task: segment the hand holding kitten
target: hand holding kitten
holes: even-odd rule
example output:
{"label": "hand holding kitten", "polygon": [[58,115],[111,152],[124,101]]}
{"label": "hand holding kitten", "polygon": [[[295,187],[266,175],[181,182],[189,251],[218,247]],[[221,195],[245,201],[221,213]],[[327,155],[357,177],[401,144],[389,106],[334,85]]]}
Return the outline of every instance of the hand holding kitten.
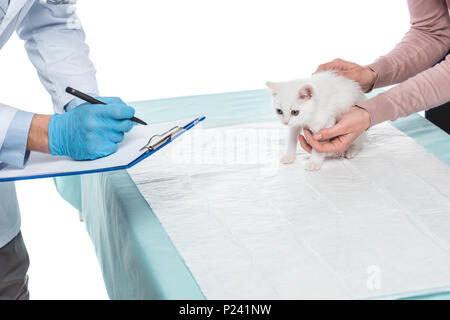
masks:
{"label": "hand holding kitten", "polygon": [[[305,137],[300,134],[299,139],[301,147],[306,151],[310,153],[313,149],[320,153],[344,153],[357,138],[369,128],[370,124],[370,118],[367,111],[355,105],[351,110],[346,113],[335,126],[318,131],[314,136],[308,129],[303,130]],[[351,158],[355,155],[348,151],[345,155],[347,158]]]}
{"label": "hand holding kitten", "polygon": [[319,65],[316,71],[317,72],[328,70],[338,70],[337,74],[347,78],[355,81],[360,85],[362,90],[366,93],[372,90],[374,84],[378,76],[377,73],[367,66],[362,66],[358,64],[341,59],[337,58],[327,63]]}
{"label": "hand holding kitten", "polygon": [[[304,136],[300,135],[299,139],[301,147],[306,151],[310,153],[313,149],[321,153],[338,153],[346,151],[349,147],[358,137],[361,134],[370,127],[370,117],[367,110],[355,106],[344,115],[336,125],[330,128],[321,130],[313,136],[310,131],[304,130]],[[371,90],[378,76],[371,68],[337,58],[325,64],[320,64],[316,71],[317,72],[328,70],[339,70],[337,74],[355,81],[360,85],[363,92],[367,92]],[[352,156],[349,152],[348,156]]]}

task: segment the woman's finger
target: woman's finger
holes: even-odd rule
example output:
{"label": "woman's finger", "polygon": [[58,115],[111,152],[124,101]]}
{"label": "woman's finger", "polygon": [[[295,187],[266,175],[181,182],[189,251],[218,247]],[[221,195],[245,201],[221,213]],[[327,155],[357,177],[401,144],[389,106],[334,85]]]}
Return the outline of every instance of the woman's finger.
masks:
{"label": "woman's finger", "polygon": [[298,138],[301,146],[306,152],[311,153],[312,149],[312,148],[307,142],[304,136],[300,134]]}
{"label": "woman's finger", "polygon": [[337,137],[327,142],[322,143],[313,138],[312,133],[308,130],[304,130],[305,137],[308,144],[316,151],[320,153],[337,153],[344,152],[347,148],[349,144],[347,143],[350,138],[348,135],[342,136]]}
{"label": "woman's finger", "polygon": [[307,144],[308,144],[315,150],[319,152],[321,152],[320,149],[321,149],[322,145],[320,142],[315,139],[314,139],[312,134],[308,129],[304,129],[303,131]]}
{"label": "woman's finger", "polygon": [[334,138],[348,133],[347,127],[343,122],[342,120],[335,125],[335,126],[328,128],[323,129],[314,134],[314,139],[321,141],[333,139]]}
{"label": "woman's finger", "polygon": [[319,65],[316,71],[317,72],[323,71],[336,68],[336,64],[333,62],[329,62],[327,63],[326,63]]}

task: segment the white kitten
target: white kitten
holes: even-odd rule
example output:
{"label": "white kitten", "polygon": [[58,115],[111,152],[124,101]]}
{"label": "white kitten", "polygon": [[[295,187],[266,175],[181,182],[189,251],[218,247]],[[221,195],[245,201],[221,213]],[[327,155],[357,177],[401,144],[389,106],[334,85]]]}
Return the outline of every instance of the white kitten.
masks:
{"label": "white kitten", "polygon": [[[359,85],[355,82],[349,79],[337,75],[332,71],[326,71],[313,74],[311,77],[303,79],[276,83],[267,81],[266,85],[271,89],[273,96],[273,104],[276,112],[282,123],[289,126],[288,146],[286,154],[282,157],[281,162],[286,164],[294,162],[296,157],[297,140],[303,128],[308,128],[314,133],[324,128],[332,127],[341,117],[355,105],[366,99]],[[316,170],[320,169],[326,156],[313,150],[310,158],[305,165],[305,170]],[[355,156],[361,148],[365,138],[365,134],[363,134],[351,145],[344,155],[347,159]]]}

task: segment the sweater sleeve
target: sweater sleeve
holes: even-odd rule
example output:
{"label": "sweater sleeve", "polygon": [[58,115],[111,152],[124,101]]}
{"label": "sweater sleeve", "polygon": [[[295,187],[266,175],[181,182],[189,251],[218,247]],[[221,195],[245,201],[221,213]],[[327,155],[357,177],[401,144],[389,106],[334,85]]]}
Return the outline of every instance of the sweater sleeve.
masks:
{"label": "sweater sleeve", "polygon": [[447,55],[445,60],[433,67],[426,70],[394,87],[389,90],[359,104],[359,106],[365,109],[369,112],[371,120],[371,126],[375,125],[386,120],[392,120],[420,111],[429,109],[450,101],[450,55]]}
{"label": "sweater sleeve", "polygon": [[448,51],[450,46],[450,20],[448,8],[445,0],[408,0],[408,6],[410,14],[411,25],[410,29],[399,44],[389,53],[379,58],[373,63],[368,66],[378,73],[377,81],[374,85],[375,88],[382,87],[399,83],[429,68],[442,59]]}
{"label": "sweater sleeve", "polygon": [[411,28],[402,40],[391,52],[369,65],[378,75],[374,88],[400,83],[401,84],[358,105],[369,112],[372,126],[387,120],[393,120],[420,111],[429,109],[450,101],[450,59],[447,55],[446,60],[437,65],[432,67],[448,53],[450,46],[450,20],[448,8],[445,0],[408,0],[408,5],[411,17]]}

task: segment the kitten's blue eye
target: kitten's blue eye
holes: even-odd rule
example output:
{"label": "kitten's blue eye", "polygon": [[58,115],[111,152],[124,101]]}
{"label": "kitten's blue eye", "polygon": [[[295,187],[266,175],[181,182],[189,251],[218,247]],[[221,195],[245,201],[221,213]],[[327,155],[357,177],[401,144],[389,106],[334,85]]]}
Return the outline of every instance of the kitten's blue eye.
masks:
{"label": "kitten's blue eye", "polygon": [[276,113],[280,115],[283,115],[283,111],[280,109],[276,109]]}
{"label": "kitten's blue eye", "polygon": [[291,113],[292,116],[298,116],[299,114],[299,110],[292,110]]}

